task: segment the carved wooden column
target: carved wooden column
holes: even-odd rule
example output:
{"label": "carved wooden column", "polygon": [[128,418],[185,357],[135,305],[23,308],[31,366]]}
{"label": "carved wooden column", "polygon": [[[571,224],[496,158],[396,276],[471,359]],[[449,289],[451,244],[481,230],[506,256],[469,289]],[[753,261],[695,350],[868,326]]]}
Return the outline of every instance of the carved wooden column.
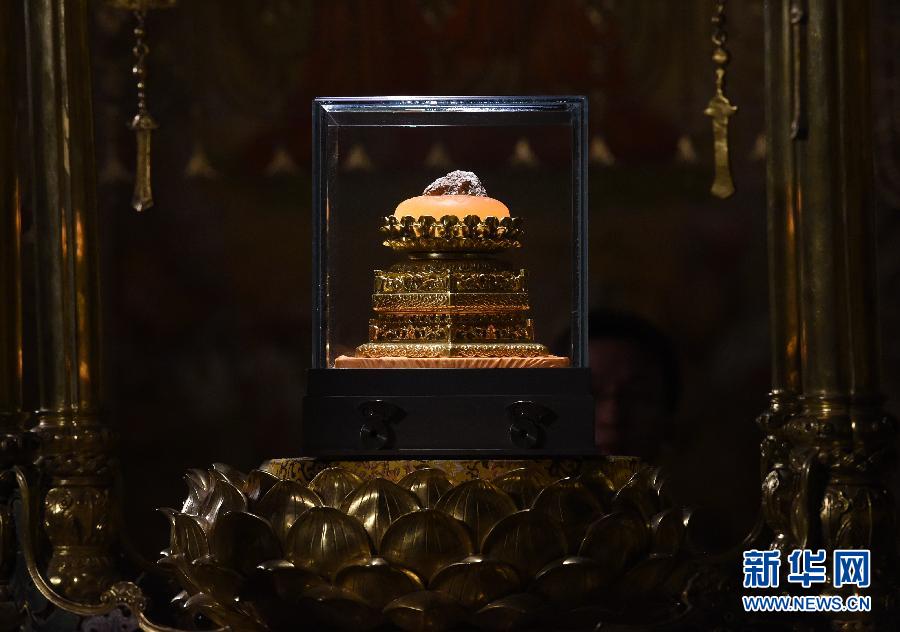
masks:
{"label": "carved wooden column", "polygon": [[772,410],[760,419],[767,436],[763,444],[764,511],[774,535],[773,545],[782,548],[871,548],[874,572],[871,593],[877,600],[892,582],[882,576],[893,557],[893,504],[885,488],[884,458],[894,450],[896,423],[883,412],[879,383],[872,201],[871,124],[869,76],[869,3],[826,0],[769,0],[766,4],[767,98],[771,304],[774,351]]}
{"label": "carved wooden column", "polygon": [[32,197],[36,239],[36,264],[40,383],[40,409],[35,413],[39,422],[34,432],[39,441],[38,462],[44,475],[43,525],[53,548],[46,573],[54,590],[77,599],[96,598],[115,579],[110,551],[110,432],[99,416],[99,323],[95,183],[90,72],[87,36],[87,0],[31,0],[25,3],[29,62],[29,99],[33,161]]}

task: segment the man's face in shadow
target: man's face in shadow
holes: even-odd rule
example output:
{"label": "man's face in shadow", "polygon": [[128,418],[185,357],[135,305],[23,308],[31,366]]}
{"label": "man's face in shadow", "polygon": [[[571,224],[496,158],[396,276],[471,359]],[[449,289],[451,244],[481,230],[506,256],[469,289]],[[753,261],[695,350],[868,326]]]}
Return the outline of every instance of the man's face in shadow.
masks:
{"label": "man's face in shadow", "polygon": [[659,451],[664,428],[668,415],[666,408],[666,389],[663,372],[659,360],[636,343],[626,339],[608,338],[590,340],[589,349],[593,392],[595,399],[595,443],[603,454],[630,455],[653,459]]}

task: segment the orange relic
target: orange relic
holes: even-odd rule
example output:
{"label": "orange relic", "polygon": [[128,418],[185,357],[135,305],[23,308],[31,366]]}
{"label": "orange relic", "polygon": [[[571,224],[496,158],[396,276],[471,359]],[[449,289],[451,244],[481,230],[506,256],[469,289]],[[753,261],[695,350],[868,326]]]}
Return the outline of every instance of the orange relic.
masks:
{"label": "orange relic", "polygon": [[473,214],[481,219],[488,217],[502,218],[511,216],[508,207],[503,203],[486,195],[486,191],[474,173],[458,170],[438,179],[426,188],[422,195],[405,200],[397,206],[393,216],[398,218],[409,216],[416,218],[430,216],[438,219],[448,215],[462,218]]}

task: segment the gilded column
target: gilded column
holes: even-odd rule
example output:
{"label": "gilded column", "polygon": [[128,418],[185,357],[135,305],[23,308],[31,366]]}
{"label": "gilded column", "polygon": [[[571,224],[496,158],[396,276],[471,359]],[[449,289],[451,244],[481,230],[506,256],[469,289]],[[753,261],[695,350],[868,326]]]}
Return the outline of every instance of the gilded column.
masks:
{"label": "gilded column", "polygon": [[36,265],[40,384],[40,409],[35,413],[39,422],[34,431],[39,441],[38,465],[43,469],[45,481],[42,522],[52,547],[46,575],[57,592],[76,599],[96,598],[115,579],[110,550],[110,433],[99,417],[99,322],[95,182],[90,71],[87,35],[87,0],[30,0],[26,4],[33,181],[32,199],[36,237]]}
{"label": "gilded column", "polygon": [[790,424],[793,441],[819,463],[822,491],[812,499],[817,514],[810,517],[810,540],[827,548],[871,548],[874,560],[887,562],[893,551],[893,507],[886,491],[883,466],[893,449],[896,434],[895,421],[883,414],[879,384],[874,253],[872,187],[871,121],[869,71],[869,3],[809,0],[806,41],[808,63],[803,94],[812,106],[808,108],[809,134],[797,144],[798,168],[805,202],[799,209],[801,284],[803,416]]}
{"label": "gilded column", "polygon": [[790,541],[790,506],[793,495],[793,478],[789,467],[790,451],[783,432],[785,424],[798,411],[798,398],[801,392],[800,353],[800,328],[796,216],[800,199],[792,144],[794,53],[792,41],[795,29],[792,25],[791,2],[771,1],[766,3],[765,11],[767,156],[767,217],[769,273],[772,389],[769,396],[769,408],[756,420],[765,434],[761,447],[761,465],[763,485],[762,508],[775,546],[785,549]]}
{"label": "gilded column", "polygon": [[763,454],[763,466],[768,468],[766,483],[780,492],[764,487],[767,520],[775,532],[775,545],[794,548],[871,548],[873,564],[872,595],[888,590],[891,582],[883,576],[893,557],[893,503],[887,492],[885,467],[896,437],[895,421],[883,413],[879,384],[872,199],[871,124],[869,76],[869,3],[826,0],[769,0],[766,7],[769,159],[769,205],[775,388],[797,393],[796,405],[772,427],[771,437],[782,447],[777,464]]}

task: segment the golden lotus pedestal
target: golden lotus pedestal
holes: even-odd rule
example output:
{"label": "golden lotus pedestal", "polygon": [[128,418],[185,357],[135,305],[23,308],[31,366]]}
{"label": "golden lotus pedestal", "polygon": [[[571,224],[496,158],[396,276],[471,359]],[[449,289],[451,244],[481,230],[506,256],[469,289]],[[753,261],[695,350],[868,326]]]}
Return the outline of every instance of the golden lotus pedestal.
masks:
{"label": "golden lotus pedestal", "polygon": [[171,544],[162,563],[174,568],[187,592],[179,603],[188,616],[200,612],[219,625],[239,629],[295,629],[300,621],[316,629],[489,630],[592,628],[640,611],[647,622],[671,621],[682,609],[679,588],[692,566],[684,554],[689,514],[669,503],[659,471],[633,458],[586,457],[553,459],[324,461],[310,458],[274,459],[247,475],[221,464],[208,471],[192,470],[186,478],[191,491],[182,511],[168,511],[172,526]]}

